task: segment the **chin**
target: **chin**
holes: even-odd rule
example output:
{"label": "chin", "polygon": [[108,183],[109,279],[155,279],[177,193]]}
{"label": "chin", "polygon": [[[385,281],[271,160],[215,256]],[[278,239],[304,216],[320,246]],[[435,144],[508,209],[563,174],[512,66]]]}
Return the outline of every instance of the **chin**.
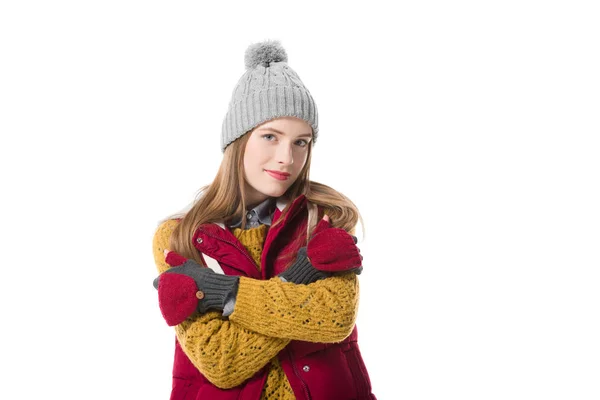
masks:
{"label": "chin", "polygon": [[279,197],[283,195],[287,190],[289,188],[285,187],[287,188],[265,188],[265,190],[261,190],[262,193],[271,197]]}

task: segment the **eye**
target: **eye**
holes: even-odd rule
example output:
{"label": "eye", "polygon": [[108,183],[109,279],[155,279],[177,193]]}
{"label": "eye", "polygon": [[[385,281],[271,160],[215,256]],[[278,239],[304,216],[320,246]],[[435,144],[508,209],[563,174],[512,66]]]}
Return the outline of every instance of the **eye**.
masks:
{"label": "eye", "polygon": [[266,135],[262,135],[261,137],[269,141],[270,141],[275,138],[275,135],[271,134],[264,134]]}
{"label": "eye", "polygon": [[299,139],[296,143],[297,143],[302,147],[306,147],[308,145],[308,141],[307,141],[303,139]]}

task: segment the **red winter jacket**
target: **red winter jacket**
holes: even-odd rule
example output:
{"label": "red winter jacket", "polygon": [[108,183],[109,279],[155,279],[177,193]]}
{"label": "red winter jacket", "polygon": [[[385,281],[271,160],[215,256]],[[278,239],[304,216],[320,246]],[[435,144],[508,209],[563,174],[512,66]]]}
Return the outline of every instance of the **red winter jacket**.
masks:
{"label": "red winter jacket", "polygon": [[[339,343],[317,343],[293,340],[279,353],[278,358],[297,399],[314,400],[357,400],[376,399],[371,392],[370,380],[359,350],[357,339],[356,325],[349,337]],[[306,236],[307,212],[307,200],[303,194],[292,202],[290,209],[283,222],[268,231],[261,257],[261,271],[257,270],[253,263],[248,262],[249,256],[244,247],[232,233],[221,224],[204,224],[195,232],[194,243],[200,252],[217,261],[225,274],[245,276],[256,279],[268,279],[283,271],[285,267],[278,257],[290,251],[292,244],[290,239],[301,235]],[[259,400],[267,375],[267,366],[261,370],[243,384],[231,389],[220,389],[207,380],[190,361],[176,340],[171,400],[201,400],[205,399],[226,400],[232,399],[251,400]],[[274,213],[273,224],[279,219],[285,204],[278,202],[278,206]]]}

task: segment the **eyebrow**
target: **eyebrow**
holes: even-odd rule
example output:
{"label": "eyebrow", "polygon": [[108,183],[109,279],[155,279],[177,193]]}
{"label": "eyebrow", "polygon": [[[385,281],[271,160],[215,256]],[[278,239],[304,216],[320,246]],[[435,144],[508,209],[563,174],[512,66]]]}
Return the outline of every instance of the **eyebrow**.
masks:
{"label": "eyebrow", "polygon": [[[267,130],[275,132],[282,135],[286,136],[285,132],[284,134],[283,132],[271,127],[264,127],[262,128],[257,129],[260,130]],[[298,136],[299,137],[311,137],[312,139],[312,133],[307,133],[303,134]]]}

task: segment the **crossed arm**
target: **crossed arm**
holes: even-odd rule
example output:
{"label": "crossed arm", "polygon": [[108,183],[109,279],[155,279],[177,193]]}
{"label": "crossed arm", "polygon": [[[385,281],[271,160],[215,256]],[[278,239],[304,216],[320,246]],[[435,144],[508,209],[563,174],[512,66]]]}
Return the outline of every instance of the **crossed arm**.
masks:
{"label": "crossed arm", "polygon": [[[207,379],[220,388],[229,388],[237,386],[254,375],[293,340],[320,342],[339,342],[350,334],[354,326],[358,305],[358,280],[353,272],[327,278],[308,285],[298,285],[275,278],[264,281],[241,277],[234,311],[227,320],[220,312],[212,311],[200,315],[196,314],[175,327],[177,338],[183,350],[191,361]],[[170,220],[164,222],[158,227],[153,240],[153,252],[159,274],[170,268],[164,260],[163,250],[168,247],[169,238],[178,221]]]}

